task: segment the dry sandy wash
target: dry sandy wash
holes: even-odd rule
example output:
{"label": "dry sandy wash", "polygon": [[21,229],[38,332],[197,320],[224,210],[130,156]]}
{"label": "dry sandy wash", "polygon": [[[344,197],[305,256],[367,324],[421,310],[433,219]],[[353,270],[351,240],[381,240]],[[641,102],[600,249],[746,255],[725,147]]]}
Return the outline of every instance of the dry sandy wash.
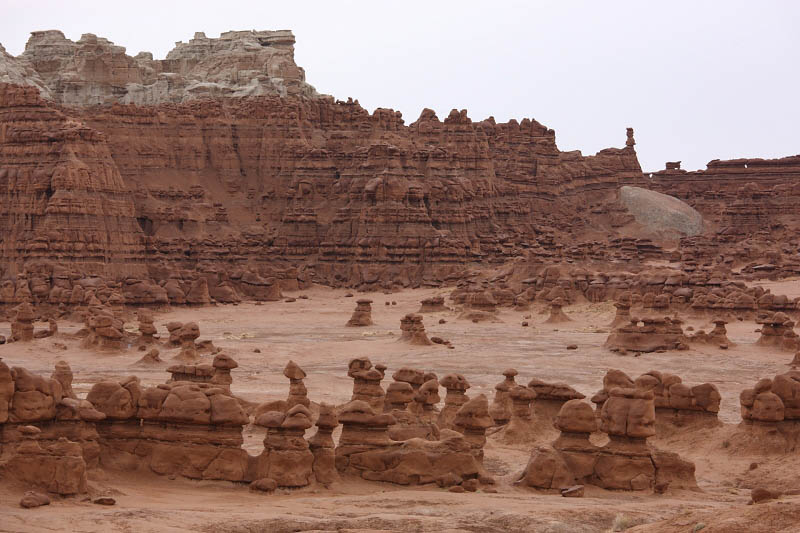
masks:
{"label": "dry sandy wash", "polygon": [[[719,425],[702,425],[657,432],[648,442],[695,463],[698,490],[613,491],[586,484],[583,498],[562,498],[557,491],[535,490],[516,483],[535,447],[549,444],[558,434],[550,422],[535,424],[537,430],[528,439],[511,439],[501,430],[489,429],[483,465],[496,482],[473,492],[452,492],[435,484],[408,487],[358,478],[347,474],[327,488],[317,483],[297,490],[279,489],[269,494],[248,490],[247,484],[158,475],[142,469],[132,472],[97,467],[88,471],[88,496],[54,497],[50,505],[28,510],[17,505],[25,486],[0,482],[0,531],[486,531],[588,532],[593,531],[797,531],[800,526],[800,496],[794,494],[800,462],[797,452],[774,454],[740,437],[740,392],[760,379],[787,372],[791,354],[757,346],[756,323],[744,320],[727,324],[731,346],[725,351],[713,345],[681,351],[621,355],[603,348],[615,310],[609,303],[564,306],[570,322],[550,325],[545,305],[538,304],[528,311],[500,310],[494,320],[477,324],[449,309],[423,315],[427,334],[449,340],[453,348],[438,344],[421,346],[400,342],[400,319],[419,308],[421,299],[449,293],[445,290],[412,290],[389,294],[373,293],[346,297],[344,290],[316,288],[287,296],[308,296],[291,301],[178,309],[155,314],[155,325],[164,340],[167,321],[198,321],[202,339],[209,339],[240,364],[232,372],[232,393],[254,404],[286,398],[287,382],[282,370],[290,359],[305,370],[309,399],[341,406],[350,400],[353,382],[347,375],[349,360],[362,356],[387,366],[387,376],[403,366],[433,371],[439,376],[460,372],[470,381],[469,397],[483,393],[491,400],[504,368],[515,367],[519,384],[532,378],[567,383],[589,398],[603,387],[603,375],[615,367],[633,378],[654,369],[682,376],[685,383],[714,383],[720,392]],[[138,374],[142,387],[166,382],[168,361],[183,348],[161,348],[163,364],[148,368],[133,367],[144,353],[132,347],[118,351],[87,350],[73,335],[83,324],[62,322],[55,337],[1,345],[0,356],[8,366],[24,366],[34,374],[49,375],[58,360],[68,361],[74,375],[73,390],[82,399],[96,382]],[[371,327],[346,327],[358,297],[372,299]],[[257,454],[266,430],[250,423],[244,428],[245,450]],[[779,499],[748,507],[755,486],[783,492]],[[791,294],[800,292],[800,281],[773,284],[773,291]],[[117,503],[107,508],[90,502],[100,496],[111,496]],[[683,324],[698,329],[710,325],[699,320]],[[0,333],[10,335],[8,325],[2,325]]]}

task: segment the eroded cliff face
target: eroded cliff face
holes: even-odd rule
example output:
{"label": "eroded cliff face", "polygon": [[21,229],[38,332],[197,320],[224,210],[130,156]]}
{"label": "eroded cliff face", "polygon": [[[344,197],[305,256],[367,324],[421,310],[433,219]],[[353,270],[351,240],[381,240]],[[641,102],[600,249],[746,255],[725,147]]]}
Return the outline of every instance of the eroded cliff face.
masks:
{"label": "eroded cliff face", "polygon": [[294,35],[289,31],[235,31],[223,33],[219,38],[208,38],[200,31],[188,43],[178,42],[164,60],[154,60],[150,52],[141,52],[135,56],[126,55],[126,49],[94,34],[85,34],[76,42],[67,39],[60,30],[33,31],[24,52],[16,59],[0,50],[0,69],[9,72],[5,80],[0,73],[0,81],[37,86],[44,97],[62,104],[83,106],[115,103],[130,103],[148,105],[170,102],[181,102],[200,98],[237,97],[273,94],[315,96],[316,90],[306,83],[304,71],[294,63]]}
{"label": "eroded cliff face", "polygon": [[[2,238],[4,276],[14,276],[35,262],[56,261],[69,268],[115,278],[150,277],[163,285],[177,270],[187,284],[199,274],[208,279],[211,292],[233,272],[259,272],[265,278],[277,276],[284,287],[294,277],[336,285],[413,286],[442,283],[471,265],[500,263],[514,257],[559,258],[570,248],[569,254],[603,253],[604,242],[618,234],[633,219],[616,200],[621,185],[644,186],[630,128],[624,148],[608,148],[593,156],[558,150],[554,131],[532,119],[497,124],[493,118],[474,123],[464,110],[453,110],[443,121],[430,109],[408,126],[398,111],[378,108],[371,115],[355,101],[341,102],[315,92],[293,60],[293,37],[290,32],[229,32],[214,40],[197,33],[189,43],[178,43],[163,61],[144,53],[133,57],[107,40],[88,34],[73,43],[57,31],[34,32],[22,56],[2,55],[0,64],[6,84],[0,92],[0,164],[2,213],[11,229]],[[636,260],[650,244],[632,243],[617,259]]]}
{"label": "eroded cliff face", "polygon": [[43,259],[56,262],[79,263],[88,274],[119,275],[144,272],[145,252],[143,234],[136,222],[133,196],[122,178],[103,134],[49,106],[40,98],[36,88],[0,84],[0,219],[3,229],[0,239],[0,248],[5,266],[14,274],[26,263]]}
{"label": "eroded cliff face", "polygon": [[136,215],[155,255],[184,263],[281,259],[314,264],[318,278],[326,281],[347,280],[358,284],[393,279],[408,284],[439,280],[472,261],[500,261],[523,253],[529,243],[548,242],[567,229],[577,232],[595,222],[587,204],[605,208],[620,185],[640,183],[642,176],[633,147],[606,150],[591,158],[557,150],[554,132],[530,119],[498,125],[492,119],[474,124],[464,111],[454,111],[442,122],[428,109],[411,126],[405,126],[399,113],[382,108],[370,115],[356,103],[319,99],[268,97],[220,100],[152,107],[118,106],[82,110],[82,117],[91,127],[106,133],[119,172],[135,192]]}
{"label": "eroded cliff face", "polygon": [[705,170],[688,172],[680,168],[680,162],[669,162],[665,170],[649,174],[648,186],[683,199],[716,224],[719,237],[727,241],[735,241],[760,235],[765,239],[773,238],[780,240],[787,236],[794,237],[800,224],[800,155],[774,159],[742,159],[709,161]]}
{"label": "eroded cliff face", "polygon": [[[370,115],[355,102],[334,102],[331,98],[263,97],[206,100],[155,106],[120,105],[57,109],[36,95],[36,89],[5,85],[2,93],[2,171],[7,180],[5,209],[14,230],[4,239],[4,262],[22,263],[37,257],[82,262],[93,256],[109,273],[161,262],[187,269],[215,263],[286,262],[313,264],[319,281],[365,283],[393,279],[404,285],[438,281],[472,261],[500,261],[523,253],[530,243],[552,244],[554,235],[569,230],[576,232],[596,222],[586,207],[595,204],[603,209],[620,185],[640,183],[642,176],[633,147],[605,150],[593,157],[558,151],[553,131],[530,119],[498,125],[492,119],[475,123],[464,112],[453,111],[443,122],[429,109],[407,127],[398,112],[380,108]],[[68,251],[53,255],[64,235],[47,233],[54,228],[86,240],[99,250],[90,254],[75,244],[64,245]]]}

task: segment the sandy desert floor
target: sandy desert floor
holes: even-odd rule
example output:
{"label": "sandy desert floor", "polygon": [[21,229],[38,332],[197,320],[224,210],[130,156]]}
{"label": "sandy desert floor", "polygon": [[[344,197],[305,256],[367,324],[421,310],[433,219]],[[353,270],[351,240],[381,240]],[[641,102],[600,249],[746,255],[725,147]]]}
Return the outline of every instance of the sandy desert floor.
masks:
{"label": "sandy desert floor", "polygon": [[[540,441],[516,445],[503,444],[499,437],[488,437],[485,465],[497,480],[497,493],[452,493],[433,487],[409,488],[348,478],[330,490],[315,487],[266,495],[251,493],[245,485],[94,470],[90,475],[91,494],[110,494],[118,503],[104,508],[79,499],[54,500],[52,505],[26,511],[18,506],[20,489],[0,483],[0,531],[217,531],[221,532],[356,531],[499,531],[588,532],[615,530],[681,532],[800,531],[800,495],[787,495],[771,503],[747,506],[752,486],[775,486],[785,491],[800,488],[800,454],[770,455],[736,439],[740,392],[760,379],[785,372],[793,354],[755,347],[757,323],[738,320],[728,324],[728,337],[736,344],[725,351],[715,346],[692,346],[692,350],[640,355],[618,355],[603,348],[614,313],[612,304],[580,304],[564,308],[573,322],[553,326],[543,323],[547,315],[540,306],[525,312],[503,309],[494,322],[474,323],[451,311],[424,315],[427,334],[450,340],[455,348],[412,346],[398,342],[400,317],[418,310],[420,300],[448,290],[412,290],[391,294],[356,294],[373,299],[373,327],[345,328],[357,298],[347,298],[344,290],[316,288],[284,296],[308,295],[295,301],[176,309],[157,314],[156,324],[163,337],[168,320],[199,322],[202,340],[209,339],[240,363],[233,373],[233,393],[254,402],[285,398],[289,385],[281,370],[291,358],[307,372],[306,384],[311,400],[342,404],[350,399],[352,380],[345,375],[350,358],[364,356],[389,367],[388,374],[404,365],[436,372],[440,377],[452,372],[463,373],[472,385],[469,396],[484,393],[490,398],[504,368],[516,367],[520,384],[534,378],[568,383],[589,397],[601,387],[604,373],[614,367],[634,377],[653,369],[678,374],[687,383],[714,382],[722,395],[719,427],[681,431],[649,439],[651,443],[695,462],[700,492],[669,491],[666,495],[606,491],[588,486],[582,500],[515,487],[514,478],[522,471],[535,444],[547,444],[556,434],[545,430]],[[58,337],[0,346],[0,356],[10,366],[24,366],[33,372],[49,375],[55,362],[64,359],[73,367],[75,391],[82,397],[99,380],[137,374],[145,385],[163,383],[169,376],[164,370],[178,349],[162,349],[164,368],[144,369],[131,367],[144,354],[132,348],[117,354],[81,350],[78,339],[70,337],[82,324],[61,321]],[[264,433],[249,427],[245,429],[245,446],[253,453],[260,449]],[[800,294],[800,280],[769,284],[775,293]],[[714,327],[705,319],[688,319],[685,325],[698,329]],[[2,323],[0,334],[9,335],[9,323]],[[529,327],[522,327],[523,315],[531,315]],[[567,344],[577,344],[578,350],[566,350]]]}

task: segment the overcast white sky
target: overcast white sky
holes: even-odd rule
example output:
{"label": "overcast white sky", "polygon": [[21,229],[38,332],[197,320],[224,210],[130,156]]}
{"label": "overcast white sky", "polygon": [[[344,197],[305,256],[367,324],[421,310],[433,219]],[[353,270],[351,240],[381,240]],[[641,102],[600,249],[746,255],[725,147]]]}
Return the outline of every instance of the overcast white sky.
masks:
{"label": "overcast white sky", "polygon": [[800,1],[677,0],[663,1],[434,1],[326,1],[142,0],[133,2],[28,0],[0,0],[0,41],[13,56],[22,52],[30,31],[57,28],[76,41],[82,33],[94,33],[127,48],[129,55],[145,50],[162,59],[178,40],[187,41],[198,30],[213,38],[230,29],[292,29],[297,37],[296,62],[306,70],[307,80],[320,91],[344,99],[350,95],[371,111],[376,107],[400,109],[407,123],[413,122],[424,107],[433,108],[443,119],[452,108],[466,108],[474,121],[493,115],[498,121],[529,116],[556,130],[558,146],[563,150],[581,149],[586,155],[610,146],[624,146],[625,126],[635,127],[638,153],[644,170],[660,170],[666,160],[682,160],[684,169],[703,168],[708,160],[741,157],[775,157],[800,154]]}

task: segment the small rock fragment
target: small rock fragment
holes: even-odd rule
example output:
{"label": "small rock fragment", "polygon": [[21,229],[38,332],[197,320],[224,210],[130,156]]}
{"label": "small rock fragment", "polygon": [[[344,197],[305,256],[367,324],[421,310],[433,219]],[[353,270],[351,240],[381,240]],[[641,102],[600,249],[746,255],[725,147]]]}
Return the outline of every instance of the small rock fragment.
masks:
{"label": "small rock fragment", "polygon": [[24,508],[33,508],[51,504],[50,498],[45,494],[39,492],[33,491],[29,491],[25,493],[20,501],[20,506]]}
{"label": "small rock fragment", "polygon": [[561,493],[562,497],[584,497],[584,485],[575,485],[561,489],[560,493]]}
{"label": "small rock fragment", "polygon": [[760,503],[776,499],[780,496],[780,493],[767,489],[759,487],[752,490],[751,493],[751,499],[753,503]]}

